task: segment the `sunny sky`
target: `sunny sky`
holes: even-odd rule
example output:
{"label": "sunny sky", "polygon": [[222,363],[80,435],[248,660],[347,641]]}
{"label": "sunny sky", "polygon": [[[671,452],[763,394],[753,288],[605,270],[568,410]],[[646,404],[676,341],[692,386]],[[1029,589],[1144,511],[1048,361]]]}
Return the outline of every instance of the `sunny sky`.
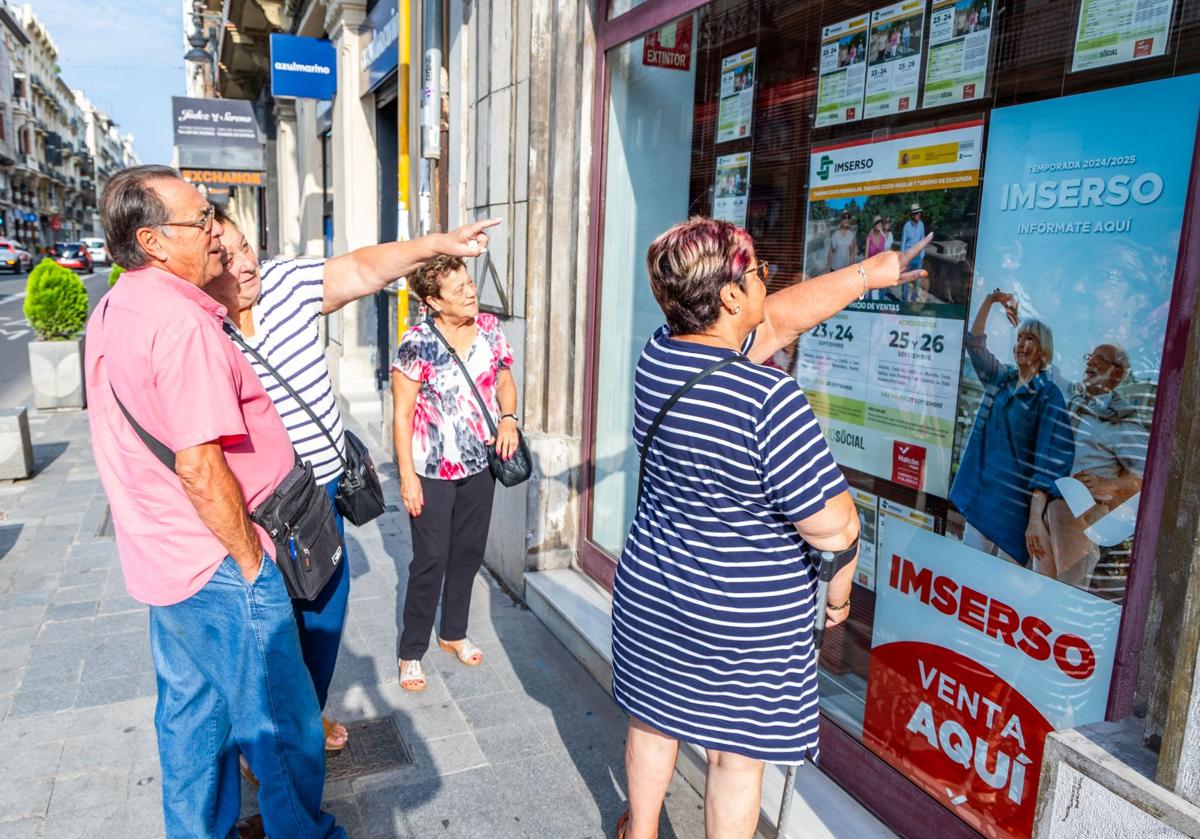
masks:
{"label": "sunny sky", "polygon": [[[176,0],[110,0],[98,3],[93,0],[28,0],[39,20],[46,26],[59,51],[59,62],[65,82],[73,89],[83,89],[90,100],[116,120],[122,133],[133,132],[138,156],[146,163],[170,163],[172,151],[171,95],[184,95],[184,47],[181,3]],[[22,5],[20,0],[9,0],[12,6]]]}

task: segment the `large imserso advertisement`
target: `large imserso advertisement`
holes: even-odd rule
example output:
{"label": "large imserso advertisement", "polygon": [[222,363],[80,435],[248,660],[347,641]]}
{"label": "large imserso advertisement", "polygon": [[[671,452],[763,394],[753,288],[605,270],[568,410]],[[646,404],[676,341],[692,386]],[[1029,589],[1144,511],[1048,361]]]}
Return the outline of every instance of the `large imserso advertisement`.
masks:
{"label": "large imserso advertisement", "polygon": [[928,281],[874,294],[805,334],[799,341],[797,375],[841,465],[911,489],[944,497],[948,493],[964,319],[970,282],[969,255],[973,230],[962,230],[962,220],[973,216],[977,204],[983,128],[980,120],[946,128],[913,132],[879,142],[863,141],[812,150],[805,270],[811,277],[844,267],[883,250],[905,248],[936,230],[935,241],[913,264],[929,271]]}
{"label": "large imserso advertisement", "polygon": [[1029,837],[1046,732],[1104,719],[1123,595],[1155,401],[1200,104],[1200,76],[1190,76],[1001,109],[992,112],[974,277],[958,392],[949,515],[934,534],[897,519],[879,527],[875,611],[863,737],[871,748],[987,837]]}

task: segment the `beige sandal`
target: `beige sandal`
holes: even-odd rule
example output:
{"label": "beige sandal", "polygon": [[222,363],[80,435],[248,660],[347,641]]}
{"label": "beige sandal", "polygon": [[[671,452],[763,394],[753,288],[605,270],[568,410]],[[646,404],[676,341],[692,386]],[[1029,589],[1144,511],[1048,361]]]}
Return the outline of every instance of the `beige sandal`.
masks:
{"label": "beige sandal", "polygon": [[[325,738],[325,742],[324,747],[326,751],[340,751],[348,744],[348,732],[346,728],[335,720],[330,718],[322,717],[322,721]],[[331,743],[332,738],[341,738],[341,743]]]}
{"label": "beige sandal", "polygon": [[426,689],[426,681],[420,660],[412,660],[408,661],[400,660],[400,685],[405,691],[418,692]]}
{"label": "beige sandal", "polygon": [[455,655],[462,664],[473,667],[483,663],[483,652],[467,638],[457,642],[448,642],[438,637],[438,645],[441,650]]}

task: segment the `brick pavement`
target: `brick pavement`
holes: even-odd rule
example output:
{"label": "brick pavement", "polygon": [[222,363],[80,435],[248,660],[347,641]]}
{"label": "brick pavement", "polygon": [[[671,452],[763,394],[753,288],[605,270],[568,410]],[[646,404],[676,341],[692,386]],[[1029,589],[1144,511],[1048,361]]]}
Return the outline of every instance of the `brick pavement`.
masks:
{"label": "brick pavement", "polygon": [[[474,590],[471,635],[486,653],[484,665],[468,669],[436,650],[425,661],[430,686],[421,694],[407,694],[398,687],[394,651],[399,609],[410,551],[407,517],[390,512],[373,524],[348,532],[352,586],[350,616],[328,710],[342,721],[391,716],[413,755],[411,766],[327,783],[326,803],[354,837],[467,837],[522,836],[549,839],[609,836],[624,805],[623,718],[607,694],[530,613],[504,593],[485,572]],[[86,412],[57,412],[31,416],[37,471],[32,480],[0,484],[0,837],[149,837],[162,835],[161,790],[153,723],[155,685],[149,652],[146,608],[126,595],[107,518],[107,505],[88,446]],[[704,835],[700,797],[677,776],[668,799],[661,837]],[[253,793],[243,785],[243,811],[255,811]],[[390,496],[398,494],[393,472],[386,484]]]}

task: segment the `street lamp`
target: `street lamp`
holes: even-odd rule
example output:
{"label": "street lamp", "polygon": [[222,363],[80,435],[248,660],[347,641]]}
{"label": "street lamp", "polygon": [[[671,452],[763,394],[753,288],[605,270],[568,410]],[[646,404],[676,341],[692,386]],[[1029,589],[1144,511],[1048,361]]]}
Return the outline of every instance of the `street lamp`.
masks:
{"label": "street lamp", "polygon": [[[201,5],[198,1],[193,7],[193,30],[187,41],[192,48],[184,55],[185,61],[195,63],[203,67],[207,64],[210,74],[210,84],[215,90],[216,82],[216,51],[215,34],[212,38],[204,33],[204,25],[201,13]],[[211,47],[211,52],[205,47]]]}

